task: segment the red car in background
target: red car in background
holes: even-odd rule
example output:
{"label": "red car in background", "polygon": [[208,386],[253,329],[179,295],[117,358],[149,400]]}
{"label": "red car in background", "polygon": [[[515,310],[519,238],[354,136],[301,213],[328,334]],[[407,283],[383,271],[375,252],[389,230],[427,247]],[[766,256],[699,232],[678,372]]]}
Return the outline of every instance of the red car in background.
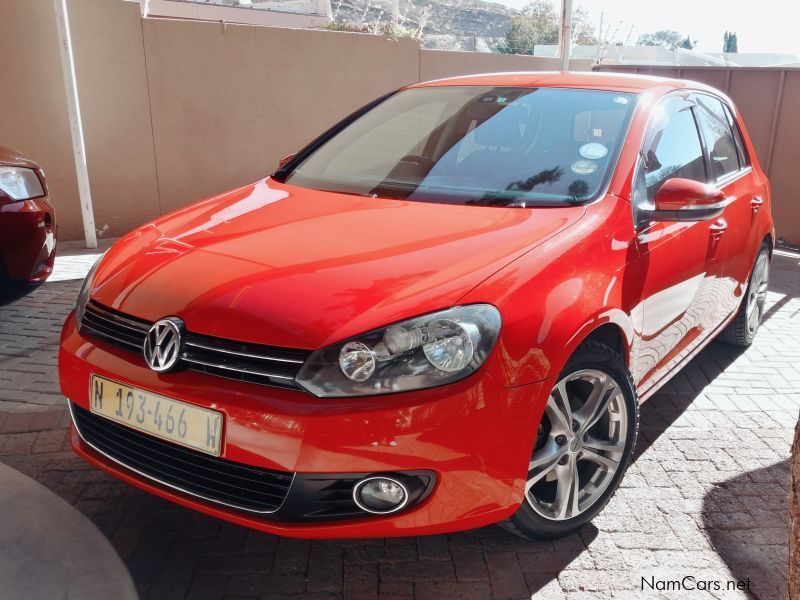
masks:
{"label": "red car in background", "polygon": [[59,362],[60,382],[73,418],[72,445],[82,458],[125,481],[187,507],[263,531],[298,537],[360,537],[442,533],[500,522],[525,537],[556,537],[573,531],[597,514],[613,494],[629,464],[638,432],[639,406],[716,336],[742,347],[751,343],[762,318],[774,237],[768,183],[732,101],[713,88],[687,81],[607,74],[521,73],[463,77],[409,86],[372,103],[323,134],[265,179],[177,211],[124,236],[94,266],[63,329]]}
{"label": "red car in background", "polygon": [[48,199],[44,173],[39,165],[10,149],[0,146],[0,286],[19,284],[36,284],[44,282],[51,274],[55,258],[56,240],[56,229],[55,212]]}

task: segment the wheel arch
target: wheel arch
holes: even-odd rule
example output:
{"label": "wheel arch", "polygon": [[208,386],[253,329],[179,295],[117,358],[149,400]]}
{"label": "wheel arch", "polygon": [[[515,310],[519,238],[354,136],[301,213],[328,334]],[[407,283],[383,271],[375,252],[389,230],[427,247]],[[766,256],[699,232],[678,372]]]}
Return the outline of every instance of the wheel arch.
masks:
{"label": "wheel arch", "polygon": [[630,345],[626,340],[626,336],[622,329],[617,323],[608,322],[594,329],[581,341],[579,345],[589,341],[593,341],[604,345],[613,350],[622,357],[627,366],[629,363],[629,355]]}
{"label": "wheel arch", "polygon": [[592,341],[600,343],[612,349],[621,356],[626,366],[630,367],[630,360],[634,334],[632,319],[620,309],[610,309],[588,321],[574,333],[565,345],[565,350],[561,364],[565,364],[583,343],[587,341]]}
{"label": "wheel arch", "polygon": [[762,245],[766,243],[769,253],[771,259],[774,251],[775,244],[772,232],[768,232],[764,237],[762,241]]}

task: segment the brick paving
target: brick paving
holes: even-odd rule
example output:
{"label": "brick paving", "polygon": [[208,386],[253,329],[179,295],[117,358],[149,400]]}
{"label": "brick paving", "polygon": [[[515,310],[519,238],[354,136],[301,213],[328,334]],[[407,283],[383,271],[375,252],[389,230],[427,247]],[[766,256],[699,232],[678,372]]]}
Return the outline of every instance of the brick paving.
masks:
{"label": "brick paving", "polygon": [[[747,591],[724,591],[727,581],[749,579],[751,596],[772,600],[786,597],[787,525],[786,503],[789,449],[800,406],[800,265],[796,256],[775,255],[766,320],[753,347],[744,352],[713,343],[676,378],[642,407],[640,444],[622,486],[601,515],[575,535],[553,542],[525,542],[494,526],[457,534],[416,538],[332,541],[297,541],[254,532],[185,510],[126,486],[84,464],[69,452],[64,401],[57,391],[56,352],[60,325],[73,303],[81,282],[64,277],[0,308],[0,460],[43,483],[90,518],[108,538],[127,565],[142,598],[313,598],[520,599],[524,598],[645,597],[747,597]],[[704,581],[721,582],[723,591],[661,592],[642,588],[642,579],[675,580],[691,575],[700,590]]]}

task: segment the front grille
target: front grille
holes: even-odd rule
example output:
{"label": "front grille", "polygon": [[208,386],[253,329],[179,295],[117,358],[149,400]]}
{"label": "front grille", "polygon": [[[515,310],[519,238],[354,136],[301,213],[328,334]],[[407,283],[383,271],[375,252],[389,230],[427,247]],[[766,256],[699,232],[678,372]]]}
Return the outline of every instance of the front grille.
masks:
{"label": "front grille", "polygon": [[102,339],[117,346],[142,354],[144,341],[148,330],[152,324],[145,321],[133,318],[103,307],[95,302],[89,301],[80,328],[81,334],[89,334]]}
{"label": "front grille", "polygon": [[369,515],[357,506],[353,499],[353,487],[363,478],[364,474],[356,474],[352,476],[343,475],[313,474],[299,474],[290,500],[281,515],[281,519],[302,521],[309,520],[329,520]]}
{"label": "front grille", "polygon": [[[181,361],[181,365],[188,369],[216,376],[253,383],[298,389],[302,389],[294,380],[310,351],[282,348],[233,341],[186,331]],[[118,312],[90,300],[87,306],[80,330],[81,334],[90,335],[117,346],[142,355],[145,336],[152,323]]]}
{"label": "front grille", "polygon": [[244,511],[263,513],[273,513],[283,504],[293,480],[293,474],[253,467],[214,457],[154,438],[94,414],[70,402],[70,407],[75,424],[81,437],[91,446],[111,459],[141,475],[167,486],[197,497]]}

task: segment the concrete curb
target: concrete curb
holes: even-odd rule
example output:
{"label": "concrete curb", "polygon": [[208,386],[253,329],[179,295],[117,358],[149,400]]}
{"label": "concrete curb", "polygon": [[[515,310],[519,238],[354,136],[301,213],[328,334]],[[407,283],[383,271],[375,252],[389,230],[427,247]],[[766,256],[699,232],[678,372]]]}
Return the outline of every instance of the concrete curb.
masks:
{"label": "concrete curb", "polygon": [[10,600],[50,600],[54,598],[89,600],[138,600],[138,595],[127,569],[109,542],[90,520],[45,487],[4,464],[0,463],[0,565],[1,597]]}

